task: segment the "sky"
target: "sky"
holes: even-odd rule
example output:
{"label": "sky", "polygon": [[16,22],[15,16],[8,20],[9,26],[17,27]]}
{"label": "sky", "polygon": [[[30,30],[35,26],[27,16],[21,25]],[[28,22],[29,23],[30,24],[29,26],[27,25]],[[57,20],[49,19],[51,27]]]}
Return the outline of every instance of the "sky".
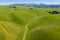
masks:
{"label": "sky", "polygon": [[0,5],[6,5],[19,3],[34,3],[41,4],[39,3],[46,4],[60,4],[60,0],[0,0]]}

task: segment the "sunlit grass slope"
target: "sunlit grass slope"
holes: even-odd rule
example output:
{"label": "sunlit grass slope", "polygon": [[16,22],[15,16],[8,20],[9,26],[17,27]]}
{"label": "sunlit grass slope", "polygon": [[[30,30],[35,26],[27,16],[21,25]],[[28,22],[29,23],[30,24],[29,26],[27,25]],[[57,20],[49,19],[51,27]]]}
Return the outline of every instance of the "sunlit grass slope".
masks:
{"label": "sunlit grass slope", "polygon": [[27,37],[29,37],[28,40],[60,40],[60,23],[51,23],[53,24],[45,25],[41,26],[34,29],[30,31],[30,35]]}
{"label": "sunlit grass slope", "polygon": [[[21,31],[21,27],[18,25],[14,23],[7,22],[3,21],[0,21],[0,40],[16,40],[18,37],[18,35]],[[23,29],[23,28],[22,27],[22,29]]]}

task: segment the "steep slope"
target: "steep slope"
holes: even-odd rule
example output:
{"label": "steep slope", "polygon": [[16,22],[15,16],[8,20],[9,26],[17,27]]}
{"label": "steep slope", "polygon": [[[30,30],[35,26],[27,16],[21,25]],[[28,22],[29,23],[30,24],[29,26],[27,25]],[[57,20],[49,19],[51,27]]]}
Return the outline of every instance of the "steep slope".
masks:
{"label": "steep slope", "polygon": [[[4,21],[0,21],[0,40],[18,40],[18,39],[22,40],[23,32],[24,32],[24,28],[21,28],[23,27],[14,23]],[[18,37],[19,35],[20,37],[21,38]],[[21,35],[21,33],[22,33],[22,34]]]}

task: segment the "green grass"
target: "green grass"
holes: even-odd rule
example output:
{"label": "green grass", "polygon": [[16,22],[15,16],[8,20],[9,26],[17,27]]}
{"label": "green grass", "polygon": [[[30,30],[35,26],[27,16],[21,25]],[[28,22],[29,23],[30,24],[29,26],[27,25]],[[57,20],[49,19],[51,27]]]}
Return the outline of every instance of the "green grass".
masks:
{"label": "green grass", "polygon": [[34,29],[30,31],[29,35],[28,38],[29,36],[28,40],[60,40],[60,23],[52,23],[52,24],[41,26]]}
{"label": "green grass", "polygon": [[56,11],[60,11],[60,8],[52,8],[54,9],[50,8],[35,8],[31,9],[27,7],[21,7],[23,6],[19,7],[21,6],[17,6],[17,8],[10,8],[7,6],[0,6],[0,40],[60,40],[59,36],[60,38],[60,29],[59,31],[60,27],[60,14],[50,14],[46,11],[54,11],[52,10]]}

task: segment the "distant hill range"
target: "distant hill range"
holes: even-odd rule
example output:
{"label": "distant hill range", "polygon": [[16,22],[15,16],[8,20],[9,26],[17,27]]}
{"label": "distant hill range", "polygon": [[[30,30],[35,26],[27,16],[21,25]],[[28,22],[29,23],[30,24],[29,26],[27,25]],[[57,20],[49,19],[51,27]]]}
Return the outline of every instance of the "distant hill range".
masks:
{"label": "distant hill range", "polygon": [[24,6],[29,7],[40,8],[60,8],[60,5],[59,4],[53,5],[41,4],[13,4],[11,5],[18,6]]}

